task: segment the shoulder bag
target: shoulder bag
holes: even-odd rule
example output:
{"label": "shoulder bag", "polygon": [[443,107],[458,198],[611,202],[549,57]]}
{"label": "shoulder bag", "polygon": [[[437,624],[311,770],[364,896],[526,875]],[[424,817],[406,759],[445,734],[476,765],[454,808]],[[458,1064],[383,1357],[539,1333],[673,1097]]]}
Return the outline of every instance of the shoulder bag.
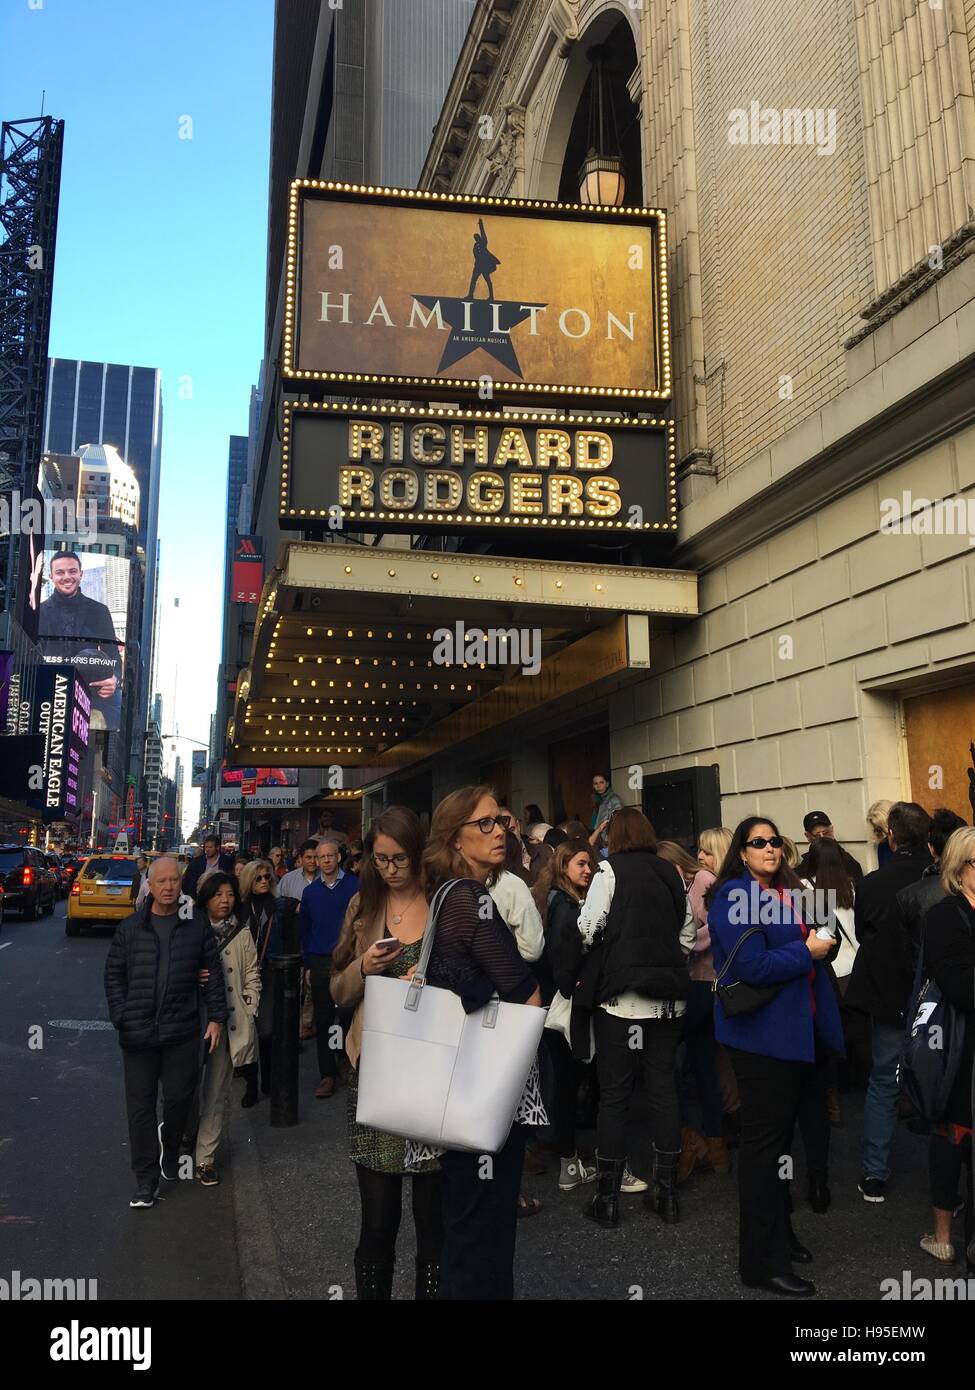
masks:
{"label": "shoulder bag", "polygon": [[366,977],[358,1080],[357,1123],[440,1148],[496,1154],[506,1141],[540,1041],[547,1012],[543,1008],[500,1001],[496,995],[480,1009],[467,1015],[457,993],[429,985],[426,978],[440,908],[455,879],[438,888],[430,904],[420,957],[412,979],[370,975]]}
{"label": "shoulder bag", "polygon": [[734,981],[728,984],[721,984],[741,946],[753,934],[765,935],[761,928],[753,927],[745,931],[735,945],[712,984],[712,991],[721,1004],[726,1016],[732,1018],[752,1014],[772,1001],[780,992],[782,985],[757,986],[741,981]]}

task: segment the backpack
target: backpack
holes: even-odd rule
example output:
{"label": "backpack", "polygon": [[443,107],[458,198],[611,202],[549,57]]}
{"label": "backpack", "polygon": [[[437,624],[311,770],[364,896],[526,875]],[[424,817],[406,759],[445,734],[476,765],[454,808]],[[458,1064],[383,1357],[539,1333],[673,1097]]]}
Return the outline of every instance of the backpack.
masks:
{"label": "backpack", "polygon": [[964,1044],[966,1019],[951,1003],[944,999],[941,989],[932,978],[923,979],[923,942],[912,992],[913,1005],[908,1012],[908,1022],[897,1065],[897,1080],[901,1093],[912,1105],[918,1114],[933,1125],[944,1120],[950,1094],[958,1073]]}

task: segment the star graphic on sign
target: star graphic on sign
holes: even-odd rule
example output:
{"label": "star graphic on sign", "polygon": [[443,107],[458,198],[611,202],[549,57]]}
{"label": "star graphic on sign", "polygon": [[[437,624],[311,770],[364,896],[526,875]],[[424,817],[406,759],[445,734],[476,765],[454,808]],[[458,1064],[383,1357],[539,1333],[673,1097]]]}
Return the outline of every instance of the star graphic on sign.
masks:
{"label": "star graphic on sign", "polygon": [[443,321],[451,330],[436,372],[441,373],[478,349],[482,349],[517,376],[523,375],[510,335],[512,330],[529,318],[532,311],[547,308],[544,304],[424,295],[413,295],[416,302],[431,310],[439,303]]}

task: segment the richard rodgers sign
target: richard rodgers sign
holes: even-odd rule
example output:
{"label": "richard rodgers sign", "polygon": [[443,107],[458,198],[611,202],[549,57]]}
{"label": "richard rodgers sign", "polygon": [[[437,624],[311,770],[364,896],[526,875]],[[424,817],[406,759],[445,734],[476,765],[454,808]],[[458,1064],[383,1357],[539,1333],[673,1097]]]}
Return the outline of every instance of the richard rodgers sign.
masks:
{"label": "richard rodgers sign", "polygon": [[280,518],[281,527],[377,530],[478,527],[487,524],[590,530],[621,529],[664,532],[676,531],[675,453],[672,423],[661,420],[633,420],[601,415],[565,415],[440,409],[426,410],[284,402]]}
{"label": "richard rodgers sign", "polygon": [[615,397],[623,399],[665,399],[672,393],[666,287],[666,226],[663,212],[647,209],[581,207],[298,180],[291,189],[286,316],[283,339],[283,376],[356,384],[355,395],[374,394],[382,384],[397,386],[396,396],[479,392],[482,400],[504,397]]}

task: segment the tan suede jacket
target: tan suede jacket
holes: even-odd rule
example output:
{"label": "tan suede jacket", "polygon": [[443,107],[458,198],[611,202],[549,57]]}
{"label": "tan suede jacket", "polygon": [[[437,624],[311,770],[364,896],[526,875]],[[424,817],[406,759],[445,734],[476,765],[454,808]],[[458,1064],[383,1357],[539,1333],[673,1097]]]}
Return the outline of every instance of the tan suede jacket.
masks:
{"label": "tan suede jacket", "polygon": [[355,1006],[356,1010],[346,1038],[346,1053],[352,1065],[357,1068],[361,1047],[362,1021],[361,1016],[365,985],[360,966],[361,957],[370,946],[385,935],[385,914],[381,912],[370,922],[359,917],[359,895],[355,894],[349,903],[337,945],[333,954],[346,954],[351,948],[353,957],[348,966],[333,973],[330,983],[332,998],[341,1009]]}

